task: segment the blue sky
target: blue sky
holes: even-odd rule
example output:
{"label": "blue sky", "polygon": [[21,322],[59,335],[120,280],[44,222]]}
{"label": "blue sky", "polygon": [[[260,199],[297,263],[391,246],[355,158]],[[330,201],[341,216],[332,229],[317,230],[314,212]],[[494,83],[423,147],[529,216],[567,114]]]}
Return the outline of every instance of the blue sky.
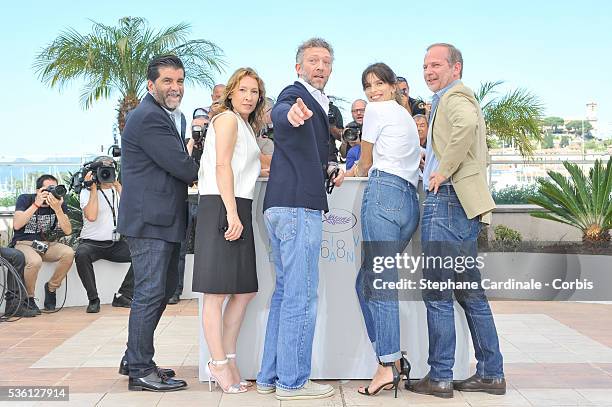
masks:
{"label": "blue sky", "polygon": [[[546,114],[567,117],[583,117],[587,101],[599,103],[599,120],[606,124],[612,122],[612,82],[610,78],[612,63],[611,4],[604,1],[561,1],[556,3],[516,0],[512,2],[473,1],[459,2],[417,2],[395,1],[364,2],[322,1],[299,2],[275,1],[246,2],[240,1],[116,1],[94,2],[22,0],[3,5],[4,17],[0,28],[3,62],[0,66],[5,92],[0,102],[0,156],[70,154],[99,151],[101,145],[111,145],[117,94],[85,111],[79,104],[80,84],[76,83],[60,91],[48,88],[39,81],[32,68],[33,56],[63,30],[72,27],[83,33],[91,31],[91,19],[113,26],[123,16],[145,17],[153,27],[163,27],[185,21],[192,25],[192,38],[204,38],[214,42],[224,50],[228,66],[217,82],[223,82],[240,66],[253,66],[266,81],[267,92],[274,96],[295,78],[294,59],[297,44],[311,36],[322,36],[334,46],[336,60],[325,92],[351,100],[363,96],[360,84],[361,71],[370,63],[381,61],[391,66],[397,74],[408,78],[412,96],[431,97],[422,79],[422,64],[425,48],[432,42],[452,42],[464,53],[464,83],[476,89],[482,81],[504,80],[506,89],[524,87],[538,95],[546,107]],[[195,107],[210,104],[210,89],[187,87],[181,110],[189,114]],[[351,115],[347,106],[342,106],[346,123]]]}

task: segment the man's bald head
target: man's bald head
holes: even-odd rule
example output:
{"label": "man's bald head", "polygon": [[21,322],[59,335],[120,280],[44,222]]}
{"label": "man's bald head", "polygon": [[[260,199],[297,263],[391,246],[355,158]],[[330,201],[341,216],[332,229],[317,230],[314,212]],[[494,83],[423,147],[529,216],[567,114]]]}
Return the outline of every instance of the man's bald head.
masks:
{"label": "man's bald head", "polygon": [[361,99],[357,99],[352,103],[351,110],[352,116],[354,121],[361,125],[363,124],[363,119],[367,103],[365,100]]}
{"label": "man's bald head", "polygon": [[213,88],[211,96],[212,102],[216,102],[220,100],[221,96],[222,96],[226,86],[223,84],[216,84]]}

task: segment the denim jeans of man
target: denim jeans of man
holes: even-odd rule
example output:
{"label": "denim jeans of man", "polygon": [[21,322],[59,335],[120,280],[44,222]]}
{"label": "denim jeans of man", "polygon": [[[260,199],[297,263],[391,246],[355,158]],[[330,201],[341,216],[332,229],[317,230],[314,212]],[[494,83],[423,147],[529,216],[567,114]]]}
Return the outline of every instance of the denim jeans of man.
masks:
{"label": "denim jeans of man", "polygon": [[383,271],[374,271],[374,258],[394,258],[403,252],[417,228],[419,221],[419,204],[415,187],[407,181],[395,175],[374,169],[370,175],[362,200],[361,217],[363,244],[363,261],[356,280],[356,291],[369,338],[380,362],[393,362],[401,358],[400,341],[400,328],[398,294],[396,290],[376,289],[375,281],[398,282],[398,271],[396,267],[389,268],[385,267]]}
{"label": "denim jeans of man", "polygon": [[[426,264],[423,270],[423,277],[432,281],[478,282],[478,289],[454,290],[431,290],[423,292],[427,313],[429,336],[429,353],[430,379],[444,381],[452,380],[456,339],[453,302],[453,295],[464,310],[474,346],[477,363],[476,372],[482,378],[503,378],[503,358],[500,351],[498,337],[492,313],[484,291],[481,286],[481,276],[477,261],[467,263],[470,258],[477,259],[477,238],[481,228],[479,218],[468,219],[452,186],[446,185],[440,187],[437,194],[428,191],[424,204],[422,224],[422,241]],[[448,262],[426,262],[437,257],[446,259],[449,255],[453,260],[452,265]]]}
{"label": "denim jeans of man", "polygon": [[174,292],[177,283],[178,273],[178,261],[180,244],[157,239],[128,237],[127,239],[132,258],[132,263],[134,271],[134,295],[129,316],[128,337],[126,356],[130,369],[129,376],[136,378],[145,377],[153,371],[155,367],[153,360],[154,352],[154,332],[165,309],[168,300]]}
{"label": "denim jeans of man", "polygon": [[[27,293],[24,284],[24,270],[26,262],[23,253],[16,249],[12,248],[4,248],[0,247],[0,256],[11,264],[15,270],[16,274],[8,271],[7,278],[7,289],[5,293],[6,308],[16,308],[18,304],[27,299]],[[0,302],[2,302],[1,297]]]}
{"label": "denim jeans of man", "polygon": [[269,387],[276,386],[283,389],[297,389],[302,387],[310,377],[311,369],[312,345],[317,314],[318,286],[318,265],[322,239],[322,211],[300,208],[272,207],[263,212],[271,246],[276,276],[275,290],[272,296],[268,318],[261,369],[257,376],[257,382],[260,386]]}

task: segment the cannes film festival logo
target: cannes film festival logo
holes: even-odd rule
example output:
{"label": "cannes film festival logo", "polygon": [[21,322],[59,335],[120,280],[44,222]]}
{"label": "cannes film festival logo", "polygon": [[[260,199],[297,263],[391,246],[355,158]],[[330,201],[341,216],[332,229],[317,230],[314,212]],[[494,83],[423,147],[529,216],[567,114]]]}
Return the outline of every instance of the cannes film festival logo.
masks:
{"label": "cannes film festival logo", "polygon": [[334,233],[340,233],[349,230],[356,226],[357,220],[356,216],[352,213],[346,210],[337,208],[331,208],[329,212],[323,215],[323,230],[327,232]]}

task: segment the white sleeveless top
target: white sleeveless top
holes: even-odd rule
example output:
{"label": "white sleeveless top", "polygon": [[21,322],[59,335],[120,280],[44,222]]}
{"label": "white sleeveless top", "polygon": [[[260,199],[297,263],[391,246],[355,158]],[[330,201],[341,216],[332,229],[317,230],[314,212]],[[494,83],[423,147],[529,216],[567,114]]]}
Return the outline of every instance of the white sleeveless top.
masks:
{"label": "white sleeveless top", "polygon": [[260,151],[253,131],[250,125],[243,120],[241,116],[231,111],[225,111],[214,117],[208,128],[203,148],[203,153],[200,162],[200,167],[198,175],[198,189],[200,195],[220,195],[216,179],[216,134],[213,124],[216,118],[225,114],[232,114],[236,117],[238,126],[237,137],[231,162],[232,169],[234,177],[234,196],[242,198],[253,199],[254,195],[255,184],[261,170],[259,155]]}

